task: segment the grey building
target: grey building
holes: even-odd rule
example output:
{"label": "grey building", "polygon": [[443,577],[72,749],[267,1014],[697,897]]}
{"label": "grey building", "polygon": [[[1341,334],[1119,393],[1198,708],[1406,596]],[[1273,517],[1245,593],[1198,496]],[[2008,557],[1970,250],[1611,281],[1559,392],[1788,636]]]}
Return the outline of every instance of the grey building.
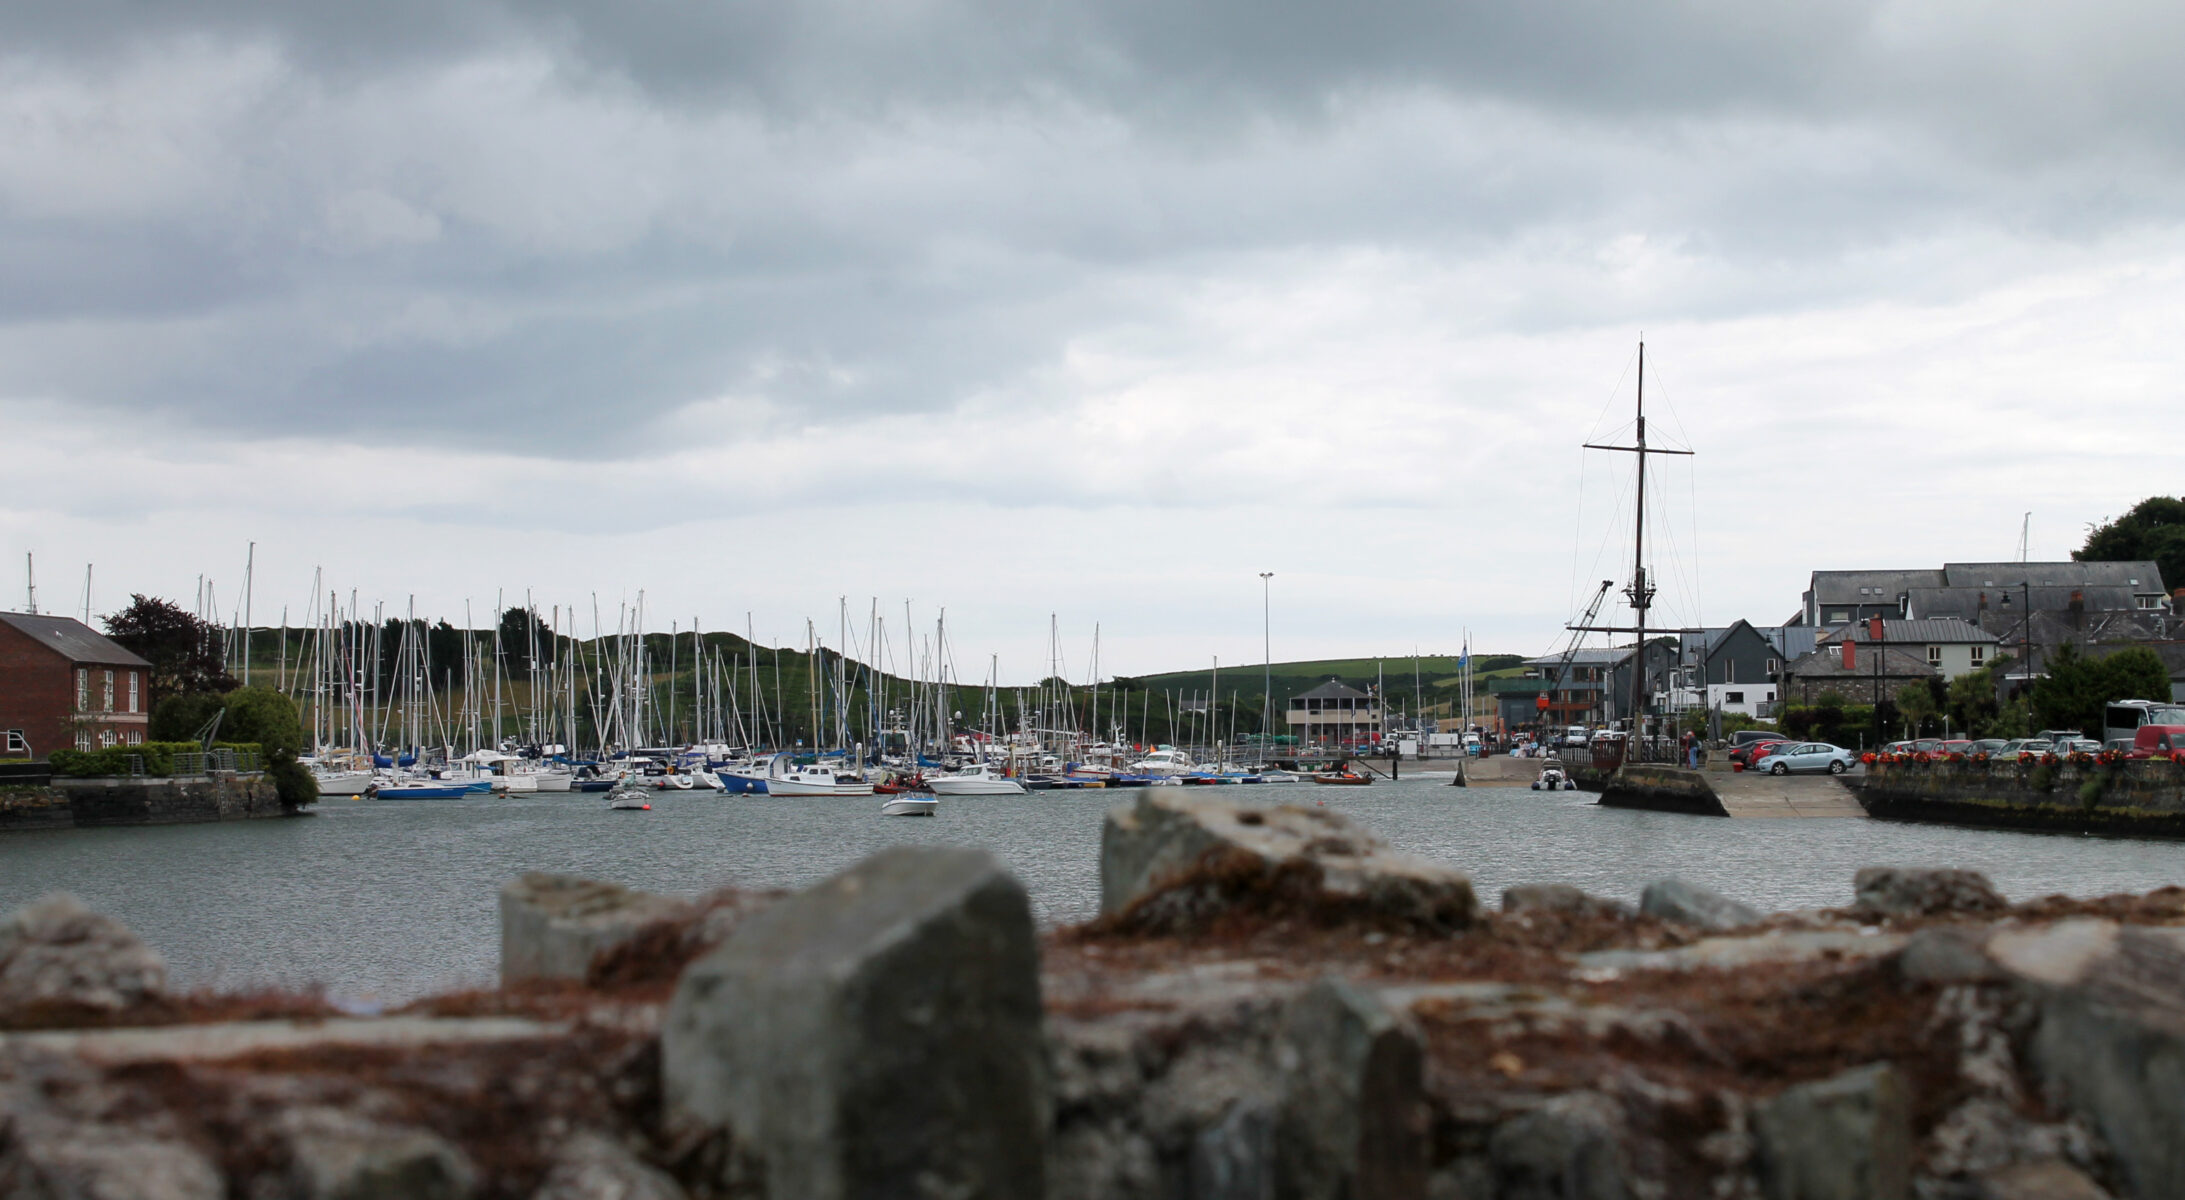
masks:
{"label": "grey building", "polygon": [[[1993,633],[1960,619],[1954,618],[1880,619],[1880,645],[1925,657],[1926,664],[1945,679],[1954,679],[1987,666],[1997,656],[1999,640]],[[1847,639],[1860,643],[1862,652],[1875,642],[1873,632],[1874,620],[1824,628],[1817,633],[1817,645],[1824,649],[1835,649],[1840,656],[1840,643]]]}
{"label": "grey building", "polygon": [[1766,716],[1778,698],[1779,680],[1785,661],[1778,637],[1741,619],[1728,626],[1681,635],[1674,705],[1680,709],[1717,709],[1753,716]]}
{"label": "grey building", "polygon": [[1938,569],[1813,571],[1798,614],[1800,624],[1817,627],[1847,624],[1875,616],[1900,619],[1955,618],[1993,630],[1991,621],[2007,595],[2020,617],[2029,605],[2034,612],[2087,614],[2141,613],[2168,617],[2172,602],[2158,567],[2151,561],[2126,562],[1950,563]]}

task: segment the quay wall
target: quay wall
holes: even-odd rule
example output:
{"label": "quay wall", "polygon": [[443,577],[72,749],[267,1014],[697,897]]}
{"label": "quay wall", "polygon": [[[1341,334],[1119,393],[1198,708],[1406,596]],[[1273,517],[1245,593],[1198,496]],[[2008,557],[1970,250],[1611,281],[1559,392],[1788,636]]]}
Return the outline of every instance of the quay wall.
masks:
{"label": "quay wall", "polygon": [[2058,763],[2047,768],[2016,763],[1874,763],[1853,785],[1858,801],[1871,817],[1981,826],[2140,836],[2185,837],[2185,765],[2159,760],[2136,760],[2111,765]]}
{"label": "quay wall", "polygon": [[58,779],[43,787],[0,787],[0,833],[32,830],[191,823],[285,816],[274,783],[261,773],[216,772],[205,776],[143,779],[129,778]]}

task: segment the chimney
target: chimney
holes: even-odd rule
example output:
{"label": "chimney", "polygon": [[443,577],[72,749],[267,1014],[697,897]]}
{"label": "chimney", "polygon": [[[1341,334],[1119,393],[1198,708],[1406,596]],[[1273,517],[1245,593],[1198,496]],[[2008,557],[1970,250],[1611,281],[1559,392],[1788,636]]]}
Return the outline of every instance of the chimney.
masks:
{"label": "chimney", "polygon": [[1856,669],[1856,659],[1855,642],[1847,636],[1842,642],[1842,664],[1845,671]]}
{"label": "chimney", "polygon": [[1884,640],[1884,632],[1883,617],[1876,615],[1869,618],[1869,626],[1870,640],[1877,642]]}

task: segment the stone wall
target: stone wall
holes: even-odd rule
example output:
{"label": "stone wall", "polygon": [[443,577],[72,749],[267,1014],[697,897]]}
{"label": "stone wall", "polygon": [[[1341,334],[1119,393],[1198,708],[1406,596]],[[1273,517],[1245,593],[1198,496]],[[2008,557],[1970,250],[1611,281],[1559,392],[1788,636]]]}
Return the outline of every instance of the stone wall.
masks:
{"label": "stone wall", "polygon": [[1853,783],[1860,805],[1873,817],[1974,825],[2172,837],[2185,836],[2185,765],[2155,760],[2135,760],[2111,766],[2058,764],[2046,769],[2016,762],[1962,763],[1876,763],[1869,766],[1864,779]]}
{"label": "stone wall", "polygon": [[260,773],[217,772],[206,776],[149,779],[57,779],[50,787],[0,789],[0,832],[63,828],[190,823],[285,816],[273,783]]}

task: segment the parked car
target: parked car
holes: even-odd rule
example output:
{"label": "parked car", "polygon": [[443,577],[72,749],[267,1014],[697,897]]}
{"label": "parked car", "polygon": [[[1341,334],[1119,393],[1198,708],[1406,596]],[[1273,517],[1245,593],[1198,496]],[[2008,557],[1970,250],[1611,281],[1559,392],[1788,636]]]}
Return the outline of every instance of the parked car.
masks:
{"label": "parked car", "polygon": [[2014,739],[2006,745],[2002,753],[2004,756],[2027,757],[2053,752],[2055,746],[2048,740],[2036,738]]}
{"label": "parked car", "polygon": [[1777,735],[1768,739],[1754,741],[1733,747],[1729,752],[1728,756],[1731,763],[1749,765],[1759,757],[1763,757],[1788,740]]}
{"label": "parked car", "polygon": [[1840,775],[1851,769],[1856,760],[1853,751],[1825,743],[1787,743],[1777,746],[1771,753],[1754,764],[1753,769],[1775,775],[1785,775],[1793,773],[1824,772],[1834,775]]}
{"label": "parked car", "polygon": [[2077,738],[2057,743],[2055,753],[2062,754],[2074,752],[2097,753],[2102,749],[2101,743],[2095,740],[2086,738]]}
{"label": "parked car", "polygon": [[1967,754],[1984,753],[1992,757],[2003,752],[2005,747],[2009,744],[2008,739],[1994,738],[1974,740],[1968,749]]}
{"label": "parked car", "polygon": [[1944,739],[1939,743],[1937,748],[1940,753],[1966,755],[1971,753],[1971,749],[1974,744],[1970,739]]}
{"label": "parked car", "polygon": [[1755,729],[1746,729],[1733,732],[1727,740],[1732,748],[1757,742],[1786,740],[1786,736],[1778,731]]}

